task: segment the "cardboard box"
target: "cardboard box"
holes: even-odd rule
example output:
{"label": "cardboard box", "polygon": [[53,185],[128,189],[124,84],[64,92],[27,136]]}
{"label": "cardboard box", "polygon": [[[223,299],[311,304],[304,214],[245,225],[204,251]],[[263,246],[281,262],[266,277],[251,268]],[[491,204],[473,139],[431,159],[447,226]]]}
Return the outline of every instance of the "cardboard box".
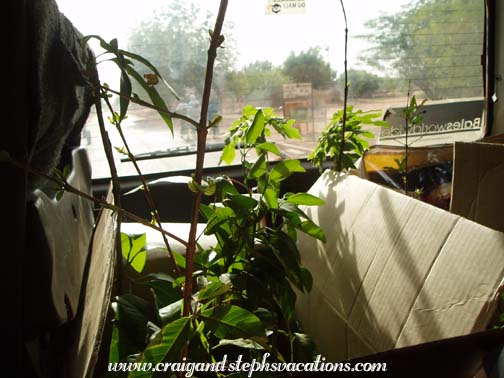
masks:
{"label": "cardboard box", "polygon": [[304,235],[299,235],[298,244],[303,264],[311,270],[314,280],[311,294],[298,294],[297,313],[306,331],[314,340],[320,353],[330,361],[339,361],[393,349],[466,334],[485,329],[495,309],[495,302],[504,274],[504,234],[493,230],[357,177],[326,171],[308,192],[325,200],[325,206],[305,208],[308,215],[324,229],[328,240],[325,244]]}
{"label": "cardboard box", "polygon": [[450,211],[455,214],[459,215],[496,230],[504,231],[504,199],[503,195],[504,189],[504,144],[478,143],[455,143],[454,154],[454,170],[452,186],[452,197]]}

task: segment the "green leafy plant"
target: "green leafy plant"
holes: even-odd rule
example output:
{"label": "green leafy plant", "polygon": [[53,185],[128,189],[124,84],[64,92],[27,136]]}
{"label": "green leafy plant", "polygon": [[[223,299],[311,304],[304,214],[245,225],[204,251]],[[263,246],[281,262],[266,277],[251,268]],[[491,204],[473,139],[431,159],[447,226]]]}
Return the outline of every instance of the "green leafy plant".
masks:
{"label": "green leafy plant", "polygon": [[[409,169],[408,165],[409,151],[409,147],[415,142],[410,142],[409,137],[409,133],[414,127],[423,123],[423,115],[426,111],[422,108],[426,101],[425,99],[418,103],[414,94],[410,100],[409,91],[407,105],[403,110],[405,124],[404,129],[405,138],[404,145],[404,157],[399,159],[393,159],[397,167],[385,167],[385,168],[398,171],[402,178],[404,194],[410,194],[408,187],[408,179]],[[416,198],[420,198],[423,193],[423,188],[415,188],[411,195]]]}
{"label": "green leafy plant", "polygon": [[[266,138],[274,131],[287,138],[300,138],[299,133],[291,121],[286,121],[276,116],[270,108],[260,109],[248,106],[243,109],[241,118],[232,124],[221,158],[225,162],[233,162],[238,147],[244,172],[244,182],[239,182],[224,176],[204,179],[204,184],[195,184],[193,179],[188,180],[190,189],[213,197],[214,203],[200,206],[201,213],[207,221],[205,234],[214,236],[217,244],[209,250],[201,250],[196,254],[193,278],[199,290],[192,295],[191,316],[182,316],[182,303],[180,286],[184,284],[183,277],[149,275],[136,281],[134,285],[148,285],[152,290],[154,299],[149,307],[144,299],[128,294],[120,296],[116,303],[115,333],[111,353],[111,362],[125,361],[129,356],[139,354],[138,361],[154,363],[175,361],[186,345],[186,357],[194,361],[213,362],[222,357],[222,353],[241,354],[250,360],[268,351],[278,361],[309,361],[313,356],[314,348],[307,335],[302,334],[294,318],[296,291],[310,292],[313,279],[309,271],[301,265],[300,254],[295,243],[297,231],[303,232],[325,242],[323,231],[299,207],[323,205],[323,200],[305,193],[280,193],[280,183],[293,174],[305,172],[299,160],[288,160],[272,163],[270,157],[281,156],[278,147]],[[186,260],[181,256],[176,256],[176,262],[181,269],[187,269]],[[129,239],[124,239],[127,251]]]}
{"label": "green leafy plant", "polygon": [[[319,138],[317,145],[307,158],[322,171],[324,162],[327,160],[333,161],[333,169],[337,170],[344,169],[355,168],[355,162],[364,152],[369,146],[368,142],[365,138],[374,138],[373,133],[363,128],[364,125],[387,126],[386,122],[379,120],[375,120],[381,115],[372,111],[366,112],[359,110],[354,111],[352,106],[348,106],[345,115],[343,110],[336,112],[328,125]],[[343,120],[346,115],[346,120],[345,131],[343,134]]]}
{"label": "green leafy plant", "polygon": [[[408,150],[411,144],[408,138],[410,130],[417,125],[421,125],[423,122],[423,115],[424,111],[423,106],[427,99],[422,100],[422,101],[419,105],[414,94],[408,102],[407,106],[403,109],[403,113],[405,118],[405,153],[404,160],[398,169],[402,169],[402,174],[404,186],[404,192],[408,195],[408,175],[409,171],[408,164],[409,151]],[[423,190],[419,188],[414,191],[416,192]]]}
{"label": "green leafy plant", "polygon": [[[214,127],[221,117],[207,120],[214,65],[218,49],[225,39],[221,32],[228,0],[221,0],[215,26],[211,32],[200,119],[196,121],[188,116],[171,112],[156,88],[162,81],[176,95],[154,66],[145,58],[120,48],[116,39],[107,42],[97,35],[84,37],[83,44],[95,38],[104,50],[101,60],[115,62],[120,72],[120,87],[118,91],[100,82],[96,72],[96,62],[90,62],[85,75],[94,92],[98,121],[113,183],[114,204],[84,193],[67,183],[66,172],[57,172],[52,176],[39,172],[12,159],[8,153],[1,153],[1,158],[32,173],[41,175],[54,184],[58,192],[72,192],[118,214],[118,223],[125,217],[161,232],[173,264],[173,271],[129,277],[129,289],[116,297],[112,305],[115,314],[109,360],[113,362],[138,361],[157,363],[185,360],[200,362],[214,362],[224,353],[242,354],[251,359],[267,351],[278,361],[311,361],[314,349],[307,335],[302,334],[294,318],[296,291],[310,292],[313,277],[302,265],[296,243],[297,231],[303,232],[325,242],[324,232],[299,207],[323,205],[323,200],[305,193],[280,193],[281,183],[291,175],[305,171],[299,160],[270,161],[270,157],[281,155],[278,147],[267,139],[273,130],[286,138],[300,138],[298,130],[292,126],[295,121],[286,121],[275,115],[271,108],[260,109],[249,106],[244,109],[241,118],[232,125],[220,160],[230,163],[239,149],[245,181],[239,182],[228,177],[202,178],[208,128]],[[122,128],[131,102],[157,110],[169,130],[173,130],[172,118],[177,118],[193,126],[197,133],[197,151],[195,173],[187,180],[189,189],[193,192],[193,209],[188,240],[184,240],[164,229],[147,183],[137,165]],[[128,156],[136,168],[153,219],[143,219],[123,209],[120,204],[120,185],[104,120],[103,103],[110,114],[108,120],[116,129],[124,146],[115,149]],[[149,252],[145,248],[145,235],[116,234],[118,261],[130,265],[137,273],[142,272]],[[217,244],[209,250],[199,249],[196,231],[200,214],[208,221],[204,233],[215,236]],[[171,250],[169,240],[176,240],[186,248],[184,257]],[[150,100],[145,100],[133,92],[132,79],[143,88]],[[130,377],[151,377],[153,372],[132,371]],[[110,100],[111,95],[119,96],[119,112],[114,109]],[[212,205],[201,205],[201,196],[214,196]],[[153,73],[141,75],[135,65],[142,65]],[[141,296],[134,288],[148,288],[147,294]]]}
{"label": "green leafy plant", "polygon": [[363,138],[375,138],[372,133],[363,129],[363,125],[388,126],[384,121],[376,120],[381,114],[370,112],[364,112],[360,110],[353,111],[353,107],[348,105],[349,88],[347,60],[348,46],[348,25],[346,13],[343,0],[340,0],[345,25],[344,56],[344,69],[343,78],[344,86],[343,109],[333,114],[332,119],[319,138],[315,148],[307,158],[322,172],[324,162],[329,159],[333,162],[333,169],[339,171],[346,169],[355,168],[355,162],[364,152],[369,146],[368,142]]}
{"label": "green leafy plant", "polygon": [[[156,85],[164,80],[154,66],[140,56],[119,48],[116,40],[107,42],[97,36],[86,37],[85,41],[94,38],[98,40],[108,59],[116,63],[121,73],[121,86],[119,91],[94,81],[97,93],[111,114],[108,118],[118,131],[124,146],[115,149],[131,159],[142,182],[141,186],[153,217],[149,224],[164,233],[167,251],[173,259],[173,271],[144,275],[130,280],[130,292],[119,294],[113,305],[115,316],[109,362],[132,360],[152,363],[176,361],[183,357],[195,361],[214,362],[222,351],[232,350],[251,358],[266,351],[279,361],[292,361],[300,358],[311,359],[313,351],[308,337],[300,332],[293,316],[297,290],[307,292],[311,289],[312,277],[308,270],[302,267],[296,244],[296,231],[302,231],[325,242],[323,231],[309,219],[299,205],[322,205],[322,200],[305,193],[279,195],[281,182],[295,172],[305,172],[299,160],[286,160],[271,165],[270,156],[280,155],[278,147],[266,139],[273,130],[288,138],[300,138],[298,130],[293,127],[294,120],[287,122],[275,115],[271,109],[244,108],[241,118],[231,126],[221,160],[228,163],[232,162],[238,148],[244,173],[244,183],[224,177],[202,179],[207,129],[215,126],[219,119],[207,120],[213,65],[217,50],[225,39],[220,33],[227,1],[222,1],[215,28],[210,34],[211,38],[200,121],[196,121],[187,116],[171,112],[157,90]],[[194,175],[186,180],[193,195],[193,213],[189,239],[181,242],[186,248],[185,257],[171,251],[168,240],[175,236],[163,229],[147,183],[143,178],[121,127],[130,102],[156,109],[171,131],[173,117],[195,126],[198,142],[196,169]],[[149,252],[143,250],[144,236],[121,236],[121,250],[125,261],[139,273]],[[206,234],[215,236],[218,245],[209,250],[197,250],[196,226],[200,212],[207,221]],[[141,85],[149,97],[150,103],[132,91],[132,79]],[[148,67],[152,74],[140,76],[133,62]],[[119,96],[120,109],[116,113],[109,99],[112,94]],[[211,205],[201,205],[201,196],[213,196],[215,202]],[[147,295],[138,295],[138,287],[151,289]],[[153,373],[132,372],[130,376],[149,376]]]}

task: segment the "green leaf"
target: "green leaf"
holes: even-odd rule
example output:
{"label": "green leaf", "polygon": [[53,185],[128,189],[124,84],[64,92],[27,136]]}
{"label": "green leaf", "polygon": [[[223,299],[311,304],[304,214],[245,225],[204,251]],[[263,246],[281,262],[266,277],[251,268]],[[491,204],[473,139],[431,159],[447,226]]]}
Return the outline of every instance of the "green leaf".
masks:
{"label": "green leaf", "polygon": [[294,120],[290,120],[282,126],[282,129],[287,136],[288,138],[301,140],[302,138],[299,129],[295,128],[294,125],[295,121]]}
{"label": "green leaf", "polygon": [[165,273],[159,272],[157,273],[150,273],[141,277],[134,281],[137,283],[142,284],[143,284],[152,280],[162,281],[165,282],[170,283],[174,282],[174,278],[170,275]]}
{"label": "green leaf", "polygon": [[254,210],[258,204],[257,200],[248,195],[238,194],[236,195],[229,195],[229,201],[230,199],[229,205],[235,213],[245,215],[245,216]]}
{"label": "green leaf", "polygon": [[175,251],[172,250],[172,253],[174,257],[175,261],[175,262],[180,268],[185,269],[186,265],[186,261],[185,256],[183,256]]}
{"label": "green leaf", "polygon": [[264,175],[267,171],[267,167],[266,156],[264,155],[260,155],[259,157],[250,169],[248,173],[248,178],[252,179],[256,179]]}
{"label": "green leaf", "polygon": [[119,54],[120,53],[125,56],[129,57],[140,62],[149,68],[160,78],[161,78],[164,83],[168,88],[177,100],[180,100],[179,96],[169,83],[164,79],[156,68],[150,61],[143,57],[139,55],[123,50],[119,50]]}
{"label": "green leaf", "polygon": [[307,234],[312,236],[322,241],[322,242],[326,242],[326,238],[324,233],[322,229],[313,222],[311,220],[307,220],[302,222],[298,228]]}
{"label": "green leaf", "polygon": [[153,280],[145,284],[145,285],[150,287],[154,292],[154,294],[157,304],[158,308],[164,307],[182,298],[182,293],[179,287],[174,287],[170,284],[163,281]]}
{"label": "green leaf", "polygon": [[310,292],[312,288],[313,284],[313,278],[310,271],[307,269],[303,267],[300,268],[301,272],[301,278],[303,285],[308,293],[309,292]]}
{"label": "green leaf", "polygon": [[278,156],[281,156],[281,153],[276,144],[272,142],[265,142],[256,146],[257,149],[263,151],[270,152]]}
{"label": "green leaf", "polygon": [[[182,317],[162,328],[162,340],[160,344],[152,345],[147,348],[143,353],[139,362],[146,363],[151,363],[155,366],[157,363],[164,362],[174,362],[179,360],[182,349],[190,339],[191,335],[191,317]],[[143,378],[152,377],[154,372],[150,371],[139,371],[135,370],[130,373],[129,378]]]}
{"label": "green leaf", "polygon": [[224,339],[220,340],[218,345],[213,348],[216,348],[229,345],[230,345],[246,349],[263,350],[265,349],[262,345],[257,342],[253,340],[241,338],[237,338],[239,339]]}
{"label": "green leaf", "polygon": [[263,324],[268,328],[273,328],[277,326],[278,322],[278,315],[276,312],[265,309],[265,308],[260,307],[253,311],[253,313],[257,316],[258,316]]}
{"label": "green leaf", "polygon": [[146,245],[146,235],[144,232],[143,234],[133,235],[129,235],[132,245],[131,250],[131,254],[135,254],[142,250]]}
{"label": "green leaf", "polygon": [[124,147],[118,147],[114,146],[114,149],[119,153],[123,155],[128,155],[128,153]]}
{"label": "green leaf", "polygon": [[376,121],[372,123],[376,126],[386,127],[390,127],[390,125],[385,121]]}
{"label": "green leaf", "polygon": [[120,81],[120,91],[121,95],[119,101],[120,99],[120,121],[124,120],[130,102],[129,98],[131,97],[132,87],[130,79],[124,70],[122,71]]}
{"label": "green leaf", "polygon": [[135,281],[139,285],[148,286],[154,291],[154,295],[156,299],[158,307],[161,308],[166,306],[182,298],[182,293],[179,287],[173,287],[174,278],[167,274],[163,273],[152,273],[142,277]]}
{"label": "green leaf", "polygon": [[188,187],[190,191],[194,193],[198,193],[203,191],[202,187],[193,179],[188,183]]}
{"label": "green leaf", "polygon": [[302,166],[300,160],[285,160],[275,165],[270,174],[270,180],[277,182],[281,181],[285,179],[295,172],[305,172],[305,170]]}
{"label": "green leaf", "polygon": [[223,284],[223,283],[219,281],[220,282],[215,282],[210,284],[203,289],[198,292],[198,300],[201,302],[215,298],[228,292],[232,289],[230,284]]}
{"label": "green leaf", "polygon": [[257,139],[262,133],[264,129],[264,121],[265,119],[262,110],[258,110],[250,127],[247,131],[246,136],[246,140],[247,144],[251,144],[255,143]]}
{"label": "green leaf", "polygon": [[264,198],[267,205],[270,209],[274,209],[278,208],[278,198],[277,194],[278,194],[276,189],[270,185],[268,185],[264,191]]}
{"label": "green leaf", "polygon": [[137,272],[141,273],[145,264],[146,260],[146,253],[144,249],[146,245],[146,234],[132,235],[128,235],[124,233],[121,233],[121,251],[123,256],[126,260]]}
{"label": "green leaf", "polygon": [[215,180],[208,178],[210,179],[204,181],[207,183],[206,189],[205,187],[203,193],[203,194],[207,196],[212,196],[215,194],[216,190],[216,184]]}
{"label": "green leaf", "polygon": [[364,130],[359,134],[362,136],[368,138],[374,138],[374,134],[372,132],[365,130]]}
{"label": "green leaf", "polygon": [[249,118],[256,115],[257,111],[257,110],[254,106],[250,105],[246,105],[242,110],[242,114],[245,118]]}
{"label": "green leaf", "polygon": [[117,53],[118,51],[118,41],[116,37],[109,42],[109,45],[111,49],[111,51]]}
{"label": "green leaf", "polygon": [[125,294],[118,297],[115,305],[117,325],[119,329],[119,339],[122,344],[122,339],[126,340],[133,345],[139,350],[143,349],[145,345],[146,326],[148,321],[152,321],[151,307],[148,302],[143,299],[132,294]]}
{"label": "green leaf", "polygon": [[81,45],[82,43],[83,47],[88,44],[88,43],[90,39],[98,37],[99,36],[91,35],[85,35],[87,36],[83,36],[81,40]]}
{"label": "green leaf", "polygon": [[86,35],[88,36],[84,36],[81,40],[83,45],[87,44],[90,39],[96,39],[100,42],[100,46],[104,49],[109,52],[113,52],[113,48],[111,47],[109,43],[107,43],[104,39],[97,35]]}
{"label": "green leaf", "polygon": [[416,98],[417,97],[413,95],[411,98],[410,103],[410,107],[411,111],[415,111],[414,110],[417,105]]}
{"label": "green leaf", "polygon": [[173,136],[173,123],[171,118],[166,104],[159,94],[157,90],[154,86],[150,86],[144,79],[132,66],[128,65],[126,68],[128,74],[131,76],[139,83],[149,96],[152,102],[156,107],[160,109],[158,112],[161,117],[172,133]]}
{"label": "green leaf", "polygon": [[292,289],[290,283],[285,279],[280,279],[276,278],[274,279],[270,279],[269,282],[272,289],[275,301],[277,302],[282,312],[282,314],[286,319],[290,319],[294,314],[295,305],[296,299],[296,295]]}
{"label": "green leaf", "polygon": [[209,196],[214,194],[216,189],[215,182],[215,180],[211,179],[210,180],[210,181],[203,180],[202,179],[200,184],[199,184],[193,179],[188,183],[188,187],[191,191],[195,193],[200,192],[204,194],[205,195]]}
{"label": "green leaf", "polygon": [[235,157],[235,144],[231,142],[224,147],[220,160],[219,164],[223,161],[227,164],[229,165],[234,161]]}
{"label": "green leaf", "polygon": [[112,323],[112,335],[110,343],[109,354],[109,363],[114,363],[121,362],[120,351],[119,331],[116,325]]}
{"label": "green leaf", "polygon": [[223,117],[220,115],[216,115],[209,123],[209,128],[218,126],[218,124],[222,121]]}
{"label": "green leaf", "polygon": [[72,169],[70,165],[71,164],[68,164],[64,166],[62,173],[62,175],[64,179],[68,179],[68,178],[70,174]]}
{"label": "green leaf", "polygon": [[232,304],[231,306],[220,306],[202,311],[198,317],[205,322],[205,326],[212,331],[215,335],[221,339],[232,339],[258,337],[265,338],[266,336],[264,328],[259,318],[247,310]]}
{"label": "green leaf", "polygon": [[231,208],[227,207],[219,207],[216,208],[212,217],[208,220],[207,225],[205,232],[206,235],[210,235],[215,232],[217,228],[222,226],[230,235],[231,231],[228,224],[225,224],[229,219],[235,217],[235,213]]}
{"label": "green leaf", "polygon": [[216,190],[218,199],[219,198],[224,198],[228,195],[233,194],[239,194],[239,193],[235,186],[230,182],[228,178],[224,177],[218,177],[217,179],[216,177],[217,190]]}
{"label": "green leaf", "polygon": [[205,204],[200,204],[200,212],[204,217],[207,221],[214,215],[214,208]]}
{"label": "green leaf", "polygon": [[303,279],[300,268],[300,255],[296,245],[288,235],[281,231],[266,234],[266,239],[264,242],[268,243],[273,249],[279,261],[283,267],[288,278],[299,290],[304,291]]}
{"label": "green leaf", "polygon": [[147,254],[145,250],[138,252],[132,256],[130,262],[129,260],[129,264],[139,273],[142,272],[146,262],[147,256]]}
{"label": "green leaf", "polygon": [[320,206],[325,204],[325,202],[321,199],[317,197],[310,194],[304,193],[297,193],[290,196],[286,199],[288,203],[289,202],[297,205],[316,206]]}

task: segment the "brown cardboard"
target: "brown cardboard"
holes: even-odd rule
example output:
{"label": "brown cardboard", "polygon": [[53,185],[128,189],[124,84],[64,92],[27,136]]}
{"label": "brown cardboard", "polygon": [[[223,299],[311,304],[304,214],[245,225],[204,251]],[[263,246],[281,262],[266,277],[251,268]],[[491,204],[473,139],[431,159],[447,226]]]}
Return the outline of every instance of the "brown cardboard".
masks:
{"label": "brown cardboard", "polygon": [[454,170],[452,186],[452,197],[450,211],[496,230],[504,231],[504,200],[503,196],[504,188],[504,145],[500,144],[480,143],[455,143],[454,156]]}
{"label": "brown cardboard", "polygon": [[311,270],[314,279],[313,290],[309,295],[299,294],[297,312],[306,332],[312,336],[321,354],[329,360],[339,361],[397,348],[465,334],[484,329],[493,313],[495,301],[504,273],[504,234],[485,227],[357,177],[326,171],[309,191],[327,201],[324,206],[306,208],[307,214],[324,229],[328,240],[325,244],[304,235],[299,235],[298,245],[304,265]]}
{"label": "brown cardboard", "polygon": [[[117,227],[117,215],[110,210],[103,208],[100,213],[93,236],[90,253],[89,270],[86,276],[86,280],[81,299],[84,304],[74,326],[79,330],[71,348],[66,349],[69,354],[67,359],[68,369],[74,377],[92,378],[100,347],[110,305],[114,275],[116,253],[115,246],[115,235]],[[108,190],[107,202],[113,203],[112,189]]]}

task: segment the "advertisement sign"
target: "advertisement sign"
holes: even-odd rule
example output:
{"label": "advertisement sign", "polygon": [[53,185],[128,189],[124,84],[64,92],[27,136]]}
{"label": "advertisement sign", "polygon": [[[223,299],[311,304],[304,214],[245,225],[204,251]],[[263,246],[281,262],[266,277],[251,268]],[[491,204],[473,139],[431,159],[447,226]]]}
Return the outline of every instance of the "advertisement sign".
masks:
{"label": "advertisement sign", "polygon": [[294,83],[290,84],[283,84],[283,96],[284,100],[295,99],[311,99],[312,93],[312,83]]}
{"label": "advertisement sign", "polygon": [[[427,135],[479,130],[482,122],[482,115],[484,107],[484,100],[479,99],[467,99],[449,100],[426,102],[423,106],[424,111],[422,124],[411,127],[408,131],[408,135]],[[404,137],[406,133],[403,108],[389,108],[384,119],[389,123],[390,128],[382,128],[381,131],[380,139],[391,139]]]}
{"label": "advertisement sign", "polygon": [[306,11],[306,0],[267,0],[266,9],[266,15],[290,14],[304,14]]}

